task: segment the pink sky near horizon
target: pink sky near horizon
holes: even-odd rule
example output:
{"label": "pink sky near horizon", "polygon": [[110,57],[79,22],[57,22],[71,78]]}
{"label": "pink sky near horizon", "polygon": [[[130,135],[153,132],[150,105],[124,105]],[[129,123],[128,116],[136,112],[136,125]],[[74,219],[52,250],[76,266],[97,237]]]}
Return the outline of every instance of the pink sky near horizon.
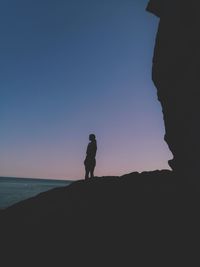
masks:
{"label": "pink sky near horizon", "polygon": [[[84,167],[83,163],[88,142],[88,134],[93,131],[96,135],[98,148],[96,157],[97,163],[95,170],[95,176],[117,176],[136,171],[140,172],[145,171],[150,171],[158,169],[170,169],[167,162],[172,156],[164,140],[164,127],[161,109],[159,102],[155,99],[155,104],[148,109],[144,107],[143,111],[136,112],[132,106],[132,101],[127,99],[127,106],[121,111],[117,103],[113,111],[118,116],[114,119],[110,111],[110,117],[95,124],[95,119],[93,122],[94,128],[90,126],[90,121],[84,122],[89,126],[82,131],[82,124],[76,125],[78,131],[70,130],[62,125],[57,133],[57,130],[51,136],[40,136],[23,139],[20,138],[20,134],[13,139],[9,150],[4,151],[3,159],[0,164],[1,168],[0,176],[60,179],[75,180],[84,178]],[[159,126],[159,131],[154,132]],[[149,117],[148,122],[144,119]],[[156,91],[153,96],[156,98]],[[145,105],[145,101],[140,105]],[[148,115],[151,110],[151,116]],[[87,130],[91,128],[91,132]],[[154,87],[152,83],[151,87]]]}

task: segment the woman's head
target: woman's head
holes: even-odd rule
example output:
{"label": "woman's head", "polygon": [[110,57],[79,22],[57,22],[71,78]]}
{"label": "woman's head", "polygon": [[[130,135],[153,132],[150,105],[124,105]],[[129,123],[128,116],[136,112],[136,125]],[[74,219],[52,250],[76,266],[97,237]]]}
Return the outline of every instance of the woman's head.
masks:
{"label": "woman's head", "polygon": [[89,140],[92,141],[94,141],[96,138],[94,134],[90,134],[89,136]]}

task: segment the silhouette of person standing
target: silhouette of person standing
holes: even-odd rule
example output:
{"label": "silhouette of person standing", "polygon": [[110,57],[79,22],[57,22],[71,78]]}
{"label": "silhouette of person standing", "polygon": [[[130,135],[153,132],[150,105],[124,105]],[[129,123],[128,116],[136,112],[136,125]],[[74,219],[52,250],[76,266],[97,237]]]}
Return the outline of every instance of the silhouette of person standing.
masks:
{"label": "silhouette of person standing", "polygon": [[92,141],[88,144],[86,153],[86,157],[84,161],[85,169],[85,179],[88,179],[90,173],[90,178],[93,178],[94,176],[94,171],[96,164],[96,159],[95,159],[97,148],[96,138],[94,134],[90,134],[89,136],[89,140]]}

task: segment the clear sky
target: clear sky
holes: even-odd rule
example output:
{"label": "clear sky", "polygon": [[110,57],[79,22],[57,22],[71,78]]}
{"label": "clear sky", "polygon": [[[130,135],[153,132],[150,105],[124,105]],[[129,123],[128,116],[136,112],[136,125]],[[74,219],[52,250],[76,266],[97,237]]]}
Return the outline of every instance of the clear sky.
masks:
{"label": "clear sky", "polygon": [[154,43],[159,19],[145,11],[148,0],[1,0],[0,7],[0,32],[1,36],[0,51],[0,176],[31,177],[71,179],[82,179],[84,175],[84,167],[83,162],[90,132],[96,134],[98,147],[97,156],[96,176],[119,175],[135,171],[144,171],[160,169],[169,169],[167,162],[172,156],[163,138],[165,133],[160,103],[157,101],[156,90],[151,80],[151,68]]}

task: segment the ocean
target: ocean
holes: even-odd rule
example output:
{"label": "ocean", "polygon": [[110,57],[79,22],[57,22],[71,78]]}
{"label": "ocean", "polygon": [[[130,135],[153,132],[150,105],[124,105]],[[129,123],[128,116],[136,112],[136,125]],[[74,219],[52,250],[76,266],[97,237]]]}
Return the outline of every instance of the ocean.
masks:
{"label": "ocean", "polygon": [[57,187],[67,186],[74,181],[64,180],[42,179],[26,178],[4,177],[0,177],[0,209],[4,209],[18,202],[29,198],[35,196],[40,193],[44,192]]}

